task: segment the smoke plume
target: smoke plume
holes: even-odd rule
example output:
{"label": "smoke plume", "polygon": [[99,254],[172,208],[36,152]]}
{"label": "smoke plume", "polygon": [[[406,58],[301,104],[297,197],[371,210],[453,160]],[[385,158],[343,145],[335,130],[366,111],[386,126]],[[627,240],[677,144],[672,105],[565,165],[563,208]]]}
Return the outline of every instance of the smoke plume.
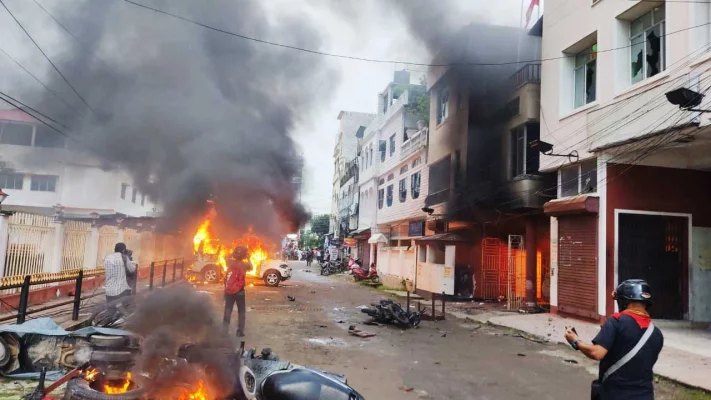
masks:
{"label": "smoke plume", "polygon": [[[121,1],[57,1],[39,0],[79,41],[74,40],[49,19],[45,26],[53,26],[66,47],[55,63],[89,106],[91,111],[54,70],[48,86],[61,89],[61,95],[72,103],[73,110],[58,102],[55,96],[46,94],[38,108],[71,127],[72,144],[130,171],[140,190],[163,203],[169,221],[175,226],[204,216],[207,199],[213,199],[220,219],[238,231],[251,225],[261,234],[277,236],[305,222],[309,215],[297,201],[294,179],[301,171],[302,163],[290,133],[300,116],[329,99],[311,90],[317,83],[328,82],[337,83],[337,76],[321,57],[253,42],[210,30]],[[293,45],[317,49],[321,42],[311,23],[300,14],[277,15],[267,13],[259,0],[197,2],[189,0],[141,0],[142,4],[161,9],[217,28]],[[30,7],[31,2],[22,2],[22,7]]]}

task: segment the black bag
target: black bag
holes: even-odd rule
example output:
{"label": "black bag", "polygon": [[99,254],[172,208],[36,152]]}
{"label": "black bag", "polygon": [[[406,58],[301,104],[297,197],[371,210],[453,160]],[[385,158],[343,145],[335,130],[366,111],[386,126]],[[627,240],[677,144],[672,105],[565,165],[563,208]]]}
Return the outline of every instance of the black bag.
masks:
{"label": "black bag", "polygon": [[591,400],[600,400],[600,389],[601,391],[600,385],[600,381],[597,379],[591,382]]}

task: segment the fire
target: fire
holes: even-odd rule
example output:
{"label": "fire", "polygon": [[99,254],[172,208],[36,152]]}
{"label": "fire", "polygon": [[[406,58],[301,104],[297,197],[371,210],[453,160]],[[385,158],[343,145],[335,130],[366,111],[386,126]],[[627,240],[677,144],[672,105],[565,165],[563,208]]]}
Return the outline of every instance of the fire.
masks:
{"label": "fire", "polygon": [[179,400],[208,400],[208,394],[204,382],[200,380],[195,391],[191,393],[187,393],[187,390],[183,390]]}
{"label": "fire", "polygon": [[257,276],[257,270],[259,266],[262,262],[268,258],[268,254],[260,247],[256,247],[255,249],[250,249],[251,252],[250,257],[250,262],[253,267],[248,273],[253,276]]}
{"label": "fire", "polygon": [[129,387],[131,383],[131,374],[128,372],[125,379],[115,383],[105,383],[103,387],[104,393],[109,394],[119,394],[127,392]]}
{"label": "fire", "polygon": [[210,255],[215,256],[218,264],[226,271],[227,269],[226,258],[231,251],[232,250],[219,244],[219,240],[212,237],[211,230],[210,232],[211,219],[207,217],[199,227],[193,238],[194,251],[200,254]]}
{"label": "fire", "polygon": [[99,371],[93,368],[92,368],[84,371],[84,376],[85,380],[90,381],[94,381],[99,373]]}

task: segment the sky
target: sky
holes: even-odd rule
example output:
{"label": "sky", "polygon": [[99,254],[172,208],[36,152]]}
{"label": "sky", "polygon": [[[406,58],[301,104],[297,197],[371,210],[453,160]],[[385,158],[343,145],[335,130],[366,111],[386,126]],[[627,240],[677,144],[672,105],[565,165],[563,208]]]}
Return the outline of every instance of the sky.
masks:
{"label": "sky", "polygon": [[[427,71],[425,66],[412,66],[402,63],[377,63],[326,57],[322,62],[335,73],[310,85],[303,97],[320,99],[298,116],[291,135],[304,159],[302,202],[312,214],[330,213],[333,169],[333,150],[338,131],[337,116],[341,110],[374,113],[377,105],[377,95],[392,79],[394,71],[404,69],[411,70],[413,84]],[[320,36],[319,51],[376,59],[399,60],[423,63],[429,62],[431,57],[424,45],[411,30],[403,14],[394,4],[410,6],[411,0],[261,0],[257,4],[263,8],[270,24],[279,24],[286,17],[298,16],[299,23],[306,24]],[[486,22],[503,25],[519,26],[523,8],[527,7],[529,0],[448,0],[431,0],[432,7],[450,6],[441,15],[447,21],[427,20],[429,24],[445,25],[451,32],[471,22]],[[43,82],[48,82],[54,73],[46,60],[34,48],[4,9],[0,6],[0,48],[11,55]],[[38,8],[32,0],[3,0],[21,21],[31,21],[31,31],[37,41],[55,57],[60,57],[68,40]],[[23,89],[38,86],[35,81],[4,55],[0,53],[0,89],[9,93],[32,94],[42,92]],[[299,46],[288,35],[275,38],[259,36],[270,31],[256,28],[254,32],[246,31],[237,33],[286,44]],[[59,13],[65,2],[78,0],[35,0],[52,12]],[[276,49],[265,44],[261,49],[267,57]],[[28,104],[38,104],[40,98],[22,97]],[[428,7],[413,11],[427,17],[430,13]],[[143,0],[157,6],[168,4],[159,0]],[[83,0],[87,2],[121,2],[121,0]],[[320,55],[302,53],[297,57],[324,57]],[[251,0],[235,0],[238,4]]]}

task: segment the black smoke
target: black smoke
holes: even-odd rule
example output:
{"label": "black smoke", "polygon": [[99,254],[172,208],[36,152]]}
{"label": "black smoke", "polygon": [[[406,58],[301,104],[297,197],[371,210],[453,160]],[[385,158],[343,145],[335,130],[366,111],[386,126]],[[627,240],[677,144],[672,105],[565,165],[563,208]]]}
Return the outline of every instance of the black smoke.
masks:
{"label": "black smoke", "polygon": [[[31,33],[40,29],[53,31],[63,47],[60,51],[49,51],[56,64],[79,94],[75,94],[59,75],[50,69],[48,87],[57,88],[72,108],[58,102],[56,96],[46,93],[38,108],[71,127],[71,145],[98,156],[109,165],[128,169],[140,190],[164,205],[170,229],[204,217],[207,200],[213,200],[220,219],[236,231],[251,225],[260,234],[278,236],[305,222],[309,217],[298,200],[293,181],[301,171],[302,162],[290,133],[301,116],[329,99],[322,93],[315,93],[313,88],[325,81],[337,84],[337,76],[322,57],[254,42],[210,30],[121,1],[37,0],[71,32],[76,41],[36,7],[32,13],[43,25],[28,22]],[[319,49],[321,38],[312,26],[319,26],[297,12],[273,14],[258,0],[213,0],[206,2],[187,0],[140,0],[141,3],[225,30],[313,49]],[[16,9],[36,6],[28,1],[10,4]]]}

